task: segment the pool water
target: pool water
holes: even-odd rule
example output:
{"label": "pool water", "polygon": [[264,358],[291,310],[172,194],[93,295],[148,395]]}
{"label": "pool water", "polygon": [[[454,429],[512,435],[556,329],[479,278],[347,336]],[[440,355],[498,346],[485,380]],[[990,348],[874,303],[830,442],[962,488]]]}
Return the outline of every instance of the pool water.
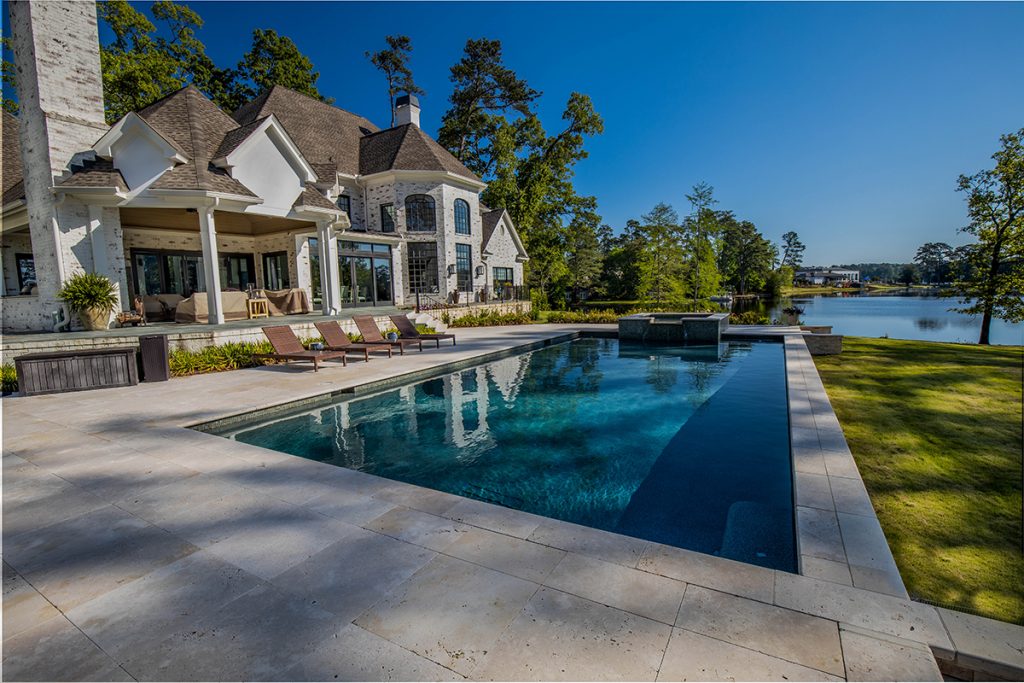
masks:
{"label": "pool water", "polygon": [[770,343],[733,343],[710,347],[655,347],[609,339],[585,338],[518,355],[363,398],[350,399],[230,432],[238,441],[566,521],[783,570],[795,571],[793,500],[783,346]]}

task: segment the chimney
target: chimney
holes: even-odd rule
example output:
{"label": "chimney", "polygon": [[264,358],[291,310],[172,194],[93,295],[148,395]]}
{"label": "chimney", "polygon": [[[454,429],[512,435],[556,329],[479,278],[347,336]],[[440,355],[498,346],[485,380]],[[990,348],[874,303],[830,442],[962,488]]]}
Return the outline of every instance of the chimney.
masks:
{"label": "chimney", "polygon": [[419,128],[420,124],[420,108],[418,98],[413,95],[407,94],[398,97],[395,101],[395,118],[396,126],[408,124],[412,124]]}

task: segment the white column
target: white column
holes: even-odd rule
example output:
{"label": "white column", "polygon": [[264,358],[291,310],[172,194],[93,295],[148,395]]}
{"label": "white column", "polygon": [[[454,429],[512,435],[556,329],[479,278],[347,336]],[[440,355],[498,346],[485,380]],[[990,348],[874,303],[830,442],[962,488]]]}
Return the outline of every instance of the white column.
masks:
{"label": "white column", "polygon": [[324,315],[333,315],[339,313],[341,309],[341,296],[338,251],[336,239],[331,222],[321,220],[318,224],[318,247],[320,259],[322,298],[322,310]]}
{"label": "white column", "polygon": [[221,324],[225,322],[219,272],[219,263],[213,207],[198,207],[201,243],[204,263],[204,271],[206,283],[208,310],[208,324]]}

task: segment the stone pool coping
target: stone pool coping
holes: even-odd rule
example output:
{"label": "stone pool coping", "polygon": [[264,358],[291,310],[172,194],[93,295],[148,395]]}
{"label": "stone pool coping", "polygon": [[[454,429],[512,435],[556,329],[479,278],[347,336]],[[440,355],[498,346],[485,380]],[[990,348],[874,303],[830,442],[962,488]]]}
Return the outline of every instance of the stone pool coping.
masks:
{"label": "stone pool coping", "polygon": [[[254,369],[88,393],[4,399],[4,678],[52,677],[56,671],[79,679],[182,678],[354,678],[593,678],[598,670],[626,678],[838,678],[939,679],[933,655],[969,664],[970,656],[1016,668],[1006,646],[1017,631],[986,632],[992,625],[863,588],[818,578],[787,574],[548,519],[266,450],[186,429],[186,425],[433,369],[451,362],[474,364],[487,355],[603,327],[548,325],[459,331],[459,346],[314,373],[290,368]],[[815,419],[810,366],[786,363],[788,375],[799,369],[808,403]],[[820,551],[801,536],[801,564],[814,565]],[[355,579],[338,567],[366,564],[371,578]],[[824,498],[801,501],[798,477],[798,507],[824,511]],[[852,552],[846,566],[861,566]]]}

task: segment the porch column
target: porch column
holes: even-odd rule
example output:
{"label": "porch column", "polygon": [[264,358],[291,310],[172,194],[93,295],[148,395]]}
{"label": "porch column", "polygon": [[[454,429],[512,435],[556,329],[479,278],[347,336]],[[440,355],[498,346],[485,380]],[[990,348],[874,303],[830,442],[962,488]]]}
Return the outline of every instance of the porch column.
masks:
{"label": "porch column", "polygon": [[208,324],[221,324],[225,322],[219,275],[219,263],[214,216],[214,207],[198,207],[198,211],[200,227],[200,233],[205,275],[208,309]]}
{"label": "porch column", "polygon": [[341,292],[337,242],[330,221],[319,221],[318,226],[318,245],[320,260],[322,296],[322,310],[324,315],[333,315],[339,313],[341,309]]}

